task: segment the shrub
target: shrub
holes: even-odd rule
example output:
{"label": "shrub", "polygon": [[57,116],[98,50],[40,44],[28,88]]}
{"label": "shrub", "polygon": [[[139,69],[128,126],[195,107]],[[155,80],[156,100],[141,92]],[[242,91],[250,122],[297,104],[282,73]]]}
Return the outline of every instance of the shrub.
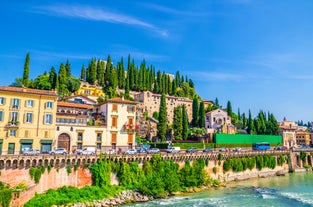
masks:
{"label": "shrub", "polygon": [[213,173],[216,174],[217,172],[217,168],[215,167],[213,167]]}

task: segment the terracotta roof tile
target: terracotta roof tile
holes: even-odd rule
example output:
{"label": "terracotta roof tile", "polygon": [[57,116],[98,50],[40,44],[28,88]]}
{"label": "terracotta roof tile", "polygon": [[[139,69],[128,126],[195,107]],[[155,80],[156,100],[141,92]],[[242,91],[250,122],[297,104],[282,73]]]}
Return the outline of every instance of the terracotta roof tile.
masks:
{"label": "terracotta roof tile", "polygon": [[56,91],[43,90],[27,88],[18,87],[4,86],[0,86],[0,91],[7,91],[21,93],[37,94],[39,95],[56,96],[57,96]]}
{"label": "terracotta roof tile", "polygon": [[118,98],[112,98],[107,100],[107,102],[114,102],[119,103],[132,104],[136,104],[136,102],[128,100],[125,100],[121,98],[116,97]]}
{"label": "terracotta roof tile", "polygon": [[57,105],[59,107],[67,107],[78,108],[89,109],[93,108],[93,106],[85,104],[72,103],[68,102],[58,102]]}

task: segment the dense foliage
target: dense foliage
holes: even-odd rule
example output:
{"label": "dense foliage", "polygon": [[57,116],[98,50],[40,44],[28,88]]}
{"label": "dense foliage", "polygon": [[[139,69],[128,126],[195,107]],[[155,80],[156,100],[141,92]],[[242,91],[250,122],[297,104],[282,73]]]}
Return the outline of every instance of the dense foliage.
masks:
{"label": "dense foliage", "polygon": [[158,121],[159,121],[157,125],[157,131],[158,137],[162,139],[163,140],[165,140],[166,136],[167,124],[168,122],[167,117],[167,113],[166,100],[164,92],[161,97],[160,107],[159,110],[159,114]]}
{"label": "dense foliage", "polygon": [[12,198],[12,190],[11,190],[9,185],[5,185],[4,183],[0,182],[0,206],[5,207],[9,207],[10,202]]}
{"label": "dense foliage", "polygon": [[[239,172],[244,171],[248,169],[252,170],[255,167],[260,170],[265,167],[267,167],[273,169],[276,167],[276,157],[274,156],[255,156],[257,157],[241,158],[231,158],[224,161],[223,167],[224,171],[228,171],[231,169],[235,172]],[[284,155],[278,158],[278,165],[282,165],[285,161]]]}

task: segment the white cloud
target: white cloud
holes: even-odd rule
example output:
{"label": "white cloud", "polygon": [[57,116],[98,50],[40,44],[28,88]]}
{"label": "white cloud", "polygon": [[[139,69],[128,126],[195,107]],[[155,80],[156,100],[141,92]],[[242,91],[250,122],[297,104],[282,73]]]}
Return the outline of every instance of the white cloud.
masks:
{"label": "white cloud", "polygon": [[168,36],[167,31],[147,22],[140,20],[134,17],[108,11],[102,10],[103,9],[93,8],[88,6],[76,5],[69,5],[59,4],[55,5],[36,7],[34,12],[52,15],[67,17],[77,18],[95,21],[100,21],[118,24],[122,24],[140,27],[146,29],[150,29],[164,37]]}
{"label": "white cloud", "polygon": [[145,4],[142,4],[144,7],[158,11],[170,14],[177,15],[195,16],[208,16],[208,13],[201,12],[197,11],[187,11],[179,10],[167,7],[161,6],[160,5],[144,3]]}

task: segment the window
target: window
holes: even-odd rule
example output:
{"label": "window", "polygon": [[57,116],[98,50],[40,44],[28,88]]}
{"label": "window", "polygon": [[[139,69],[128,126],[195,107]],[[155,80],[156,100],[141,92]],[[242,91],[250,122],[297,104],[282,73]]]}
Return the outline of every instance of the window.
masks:
{"label": "window", "polygon": [[5,98],[4,97],[0,97],[0,105],[4,105],[5,103]]}
{"label": "window", "polygon": [[117,127],[117,117],[115,116],[113,117],[112,118],[112,127]]}
{"label": "window", "polygon": [[11,129],[10,132],[10,137],[16,137],[17,131],[15,129]]}
{"label": "window", "polygon": [[101,133],[97,133],[97,142],[101,142],[102,138],[102,134]]}
{"label": "window", "polygon": [[11,115],[11,122],[17,122],[18,120],[18,112],[12,112]]}
{"label": "window", "polygon": [[31,113],[26,113],[26,123],[32,123],[33,114]]}
{"label": "window", "polygon": [[34,105],[34,101],[32,100],[27,100],[27,107],[33,107]]}
{"label": "window", "polygon": [[116,133],[112,133],[111,136],[111,141],[112,143],[116,143],[117,135]]}
{"label": "window", "polygon": [[4,121],[3,120],[3,111],[0,111],[0,122]]}
{"label": "window", "polygon": [[12,108],[14,109],[18,109],[19,107],[19,99],[15,98],[14,97],[12,104]]}
{"label": "window", "polygon": [[81,143],[77,143],[77,149],[82,149],[82,143],[80,142]]}
{"label": "window", "polygon": [[112,108],[112,112],[113,111],[117,112],[118,110],[118,105],[117,104],[113,104]]}
{"label": "window", "polygon": [[100,150],[101,150],[101,143],[97,143],[97,149]]}
{"label": "window", "polygon": [[52,108],[53,107],[53,103],[51,102],[47,102],[46,104],[46,108]]}
{"label": "window", "polygon": [[128,112],[132,113],[135,112],[135,106],[128,106]]}
{"label": "window", "polygon": [[77,140],[80,141],[82,141],[83,137],[83,133],[82,132],[78,132]]}
{"label": "window", "polygon": [[45,114],[45,122],[43,123],[48,124],[52,124],[52,114]]}
{"label": "window", "polygon": [[133,141],[133,134],[128,134],[128,143],[132,143]]}

